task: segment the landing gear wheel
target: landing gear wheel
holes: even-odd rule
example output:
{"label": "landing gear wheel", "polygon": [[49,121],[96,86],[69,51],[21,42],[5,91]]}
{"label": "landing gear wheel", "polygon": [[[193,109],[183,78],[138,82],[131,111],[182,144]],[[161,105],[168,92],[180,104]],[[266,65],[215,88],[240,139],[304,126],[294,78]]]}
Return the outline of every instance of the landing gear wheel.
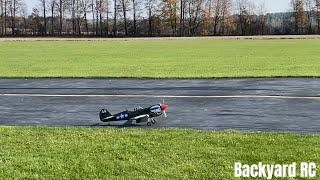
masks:
{"label": "landing gear wheel", "polygon": [[150,126],[152,125],[151,122],[147,122],[147,125]]}
{"label": "landing gear wheel", "polygon": [[155,119],[152,119],[151,122],[153,124],[155,124],[156,123]]}

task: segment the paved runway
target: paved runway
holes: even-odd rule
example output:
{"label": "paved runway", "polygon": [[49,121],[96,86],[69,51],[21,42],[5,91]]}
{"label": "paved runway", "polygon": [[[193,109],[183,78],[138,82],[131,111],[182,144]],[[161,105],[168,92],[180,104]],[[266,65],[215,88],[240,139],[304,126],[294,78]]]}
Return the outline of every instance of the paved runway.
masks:
{"label": "paved runway", "polygon": [[291,78],[271,79],[211,79],[189,80],[162,80],[106,79],[0,79],[0,125],[49,125],[102,126],[107,125],[99,122],[98,114],[100,109],[105,107],[114,113],[127,109],[132,109],[139,106],[144,107],[159,103],[164,99],[169,106],[167,119],[159,118],[157,124],[153,127],[174,127],[208,129],[267,130],[275,130],[320,132],[320,79]]}

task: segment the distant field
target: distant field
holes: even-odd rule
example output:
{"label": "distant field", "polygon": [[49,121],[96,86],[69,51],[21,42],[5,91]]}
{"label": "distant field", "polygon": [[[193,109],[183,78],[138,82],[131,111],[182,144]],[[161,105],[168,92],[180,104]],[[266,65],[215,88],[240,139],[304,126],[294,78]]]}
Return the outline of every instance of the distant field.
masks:
{"label": "distant field", "polygon": [[257,162],[286,164],[294,162],[320,162],[319,135],[306,135],[286,133],[257,133],[224,131],[220,132],[176,129],[131,129],[95,128],[58,128],[36,127],[0,127],[0,179],[42,179],[111,179],[115,178],[122,179],[131,179],[135,178],[142,179],[233,179],[233,168],[234,162],[239,162],[252,164]]}
{"label": "distant field", "polygon": [[167,78],[171,77],[184,78],[240,77],[311,76],[316,77],[320,77],[320,48],[320,41],[316,39],[312,39],[296,40],[298,39],[284,40],[279,39],[273,40],[230,40],[204,39],[180,39],[120,41],[35,41],[13,42],[6,41],[0,42],[0,77],[144,77]]}

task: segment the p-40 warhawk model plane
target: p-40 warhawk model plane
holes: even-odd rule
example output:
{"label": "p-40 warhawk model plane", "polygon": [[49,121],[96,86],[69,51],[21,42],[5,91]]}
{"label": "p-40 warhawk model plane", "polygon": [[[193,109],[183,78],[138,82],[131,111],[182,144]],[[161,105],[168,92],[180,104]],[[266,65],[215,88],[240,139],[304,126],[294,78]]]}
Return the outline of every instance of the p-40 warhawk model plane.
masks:
{"label": "p-40 warhawk model plane", "polygon": [[156,123],[155,119],[153,118],[163,115],[167,118],[166,111],[167,107],[168,109],[168,105],[164,103],[159,103],[161,104],[154,105],[150,107],[146,108],[142,108],[136,109],[133,111],[124,111],[120,113],[113,115],[108,111],[109,110],[103,109],[101,110],[99,115],[102,122],[107,122],[124,121],[128,121],[124,124],[126,125],[132,125],[133,120],[134,121],[138,124],[145,122],[147,122],[147,125],[150,126]]}

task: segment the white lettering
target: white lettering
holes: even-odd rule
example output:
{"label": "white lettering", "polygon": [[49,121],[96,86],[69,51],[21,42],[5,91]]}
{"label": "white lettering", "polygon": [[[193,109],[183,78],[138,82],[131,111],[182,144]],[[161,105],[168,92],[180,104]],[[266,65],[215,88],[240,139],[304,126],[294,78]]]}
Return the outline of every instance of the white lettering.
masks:
{"label": "white lettering", "polygon": [[243,169],[242,176],[245,177],[250,177],[250,166],[246,164],[244,166],[243,164]]}
{"label": "white lettering", "polygon": [[[260,162],[257,164],[253,164],[251,165],[247,164],[243,164],[239,162],[235,162],[234,165],[234,176],[237,177],[243,177],[262,178],[271,179],[275,177],[277,178],[281,178],[289,177],[293,178],[296,177],[297,173],[297,164],[298,163],[294,162],[291,164],[262,164],[264,163]],[[301,162],[300,165],[300,176],[303,177],[316,177],[316,164],[312,162],[311,163]]]}
{"label": "white lettering", "polygon": [[258,165],[253,164],[251,167],[251,171],[250,174],[251,172],[251,177],[257,177],[258,175]]}
{"label": "white lettering", "polygon": [[234,165],[234,176],[237,177],[241,177],[242,176],[242,172],[241,168],[242,164],[238,162],[237,161]]}
{"label": "white lettering", "polygon": [[274,176],[277,177],[283,177],[282,174],[283,176],[282,171],[283,173],[282,169],[282,165],[276,164],[274,167],[275,171],[274,169]]}
{"label": "white lettering", "polygon": [[316,164],[312,162],[313,163],[309,163],[309,177],[315,177],[316,175]]}
{"label": "white lettering", "polygon": [[306,163],[302,162],[300,165],[300,176],[303,177],[308,177],[308,163]]}
{"label": "white lettering", "polygon": [[291,177],[296,177],[296,163],[295,162],[293,163],[290,165],[289,164],[288,171],[288,176]]}
{"label": "white lettering", "polygon": [[302,162],[300,166],[300,177],[315,177],[316,175],[316,164],[312,162],[310,163]]}
{"label": "white lettering", "polygon": [[272,179],[274,169],[273,171],[274,168],[274,165],[268,165],[266,166],[267,168],[267,179]]}
{"label": "white lettering", "polygon": [[266,177],[267,175],[266,176],[265,165],[261,162],[260,161],[258,165],[259,167],[259,177]]}

